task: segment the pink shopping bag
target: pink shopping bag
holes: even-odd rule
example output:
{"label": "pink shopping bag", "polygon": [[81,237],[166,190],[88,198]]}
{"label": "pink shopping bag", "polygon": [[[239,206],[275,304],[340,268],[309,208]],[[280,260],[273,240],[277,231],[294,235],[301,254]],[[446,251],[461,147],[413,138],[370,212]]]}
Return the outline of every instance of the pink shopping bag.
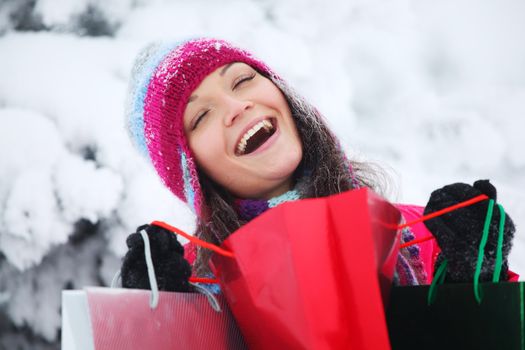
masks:
{"label": "pink shopping bag", "polygon": [[141,231],[145,246],[145,255],[151,291],[115,288],[86,288],[82,291],[64,291],[62,301],[63,326],[62,331],[63,350],[91,350],[176,349],[204,349],[237,350],[246,349],[242,335],[222,295],[213,294],[204,288],[194,285],[197,293],[159,292],[149,249],[149,240],[145,231]]}
{"label": "pink shopping bag", "polygon": [[149,303],[151,291],[141,290],[99,288],[86,288],[95,350],[141,349],[245,349],[244,341],[236,324],[222,296],[216,296],[222,310],[218,312],[213,309],[205,295],[198,293],[183,293],[159,292],[159,302],[155,309],[151,308]]}

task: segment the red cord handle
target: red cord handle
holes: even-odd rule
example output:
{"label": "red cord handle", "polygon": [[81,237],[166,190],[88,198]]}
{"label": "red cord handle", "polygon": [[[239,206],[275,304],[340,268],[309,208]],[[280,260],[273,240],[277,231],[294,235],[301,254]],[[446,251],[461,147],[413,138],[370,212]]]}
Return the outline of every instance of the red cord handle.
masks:
{"label": "red cord handle", "polygon": [[[415,225],[416,224],[445,214],[450,212],[464,207],[469,206],[489,198],[483,194],[477,196],[473,198],[459,203],[445,208],[432,213],[428,214],[417,219],[397,226],[397,229],[401,229],[406,227]],[[435,239],[434,235],[421,238],[400,245],[401,249],[420,243],[430,240]]]}
{"label": "red cord handle", "polygon": [[[464,207],[469,206],[489,198],[483,194],[473,198],[445,208],[406,223],[399,225],[392,225],[392,228],[397,230],[414,225]],[[209,249],[221,255],[232,258],[234,257],[233,253],[208,242],[199,239],[194,236],[190,235],[183,231],[162,221],[154,221],[150,224],[162,227],[184,237],[193,243],[203,248]],[[430,240],[435,239],[434,235],[421,238],[400,245],[400,249],[404,248]],[[197,283],[218,283],[217,279],[208,278],[190,277],[190,282]]]}
{"label": "red cord handle", "polygon": [[211,250],[221,255],[232,258],[234,257],[233,253],[229,251],[223,249],[211,243],[201,240],[194,236],[190,235],[183,231],[162,221],[152,221],[151,225],[159,226],[175,233],[182,236],[198,246]]}
{"label": "red cord handle", "polygon": [[194,277],[190,277],[189,280],[190,282],[195,283],[211,284],[215,284],[219,283],[218,279],[210,278]]}

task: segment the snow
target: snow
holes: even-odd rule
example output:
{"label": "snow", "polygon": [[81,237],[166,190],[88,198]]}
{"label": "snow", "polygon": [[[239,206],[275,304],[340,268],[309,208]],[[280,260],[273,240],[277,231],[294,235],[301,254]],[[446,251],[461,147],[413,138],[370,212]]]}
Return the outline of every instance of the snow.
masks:
{"label": "snow", "polygon": [[[181,39],[206,35],[224,38],[253,51],[323,112],[350,156],[363,157],[382,165],[390,176],[391,200],[424,205],[431,191],[452,182],[472,182],[480,178],[490,178],[498,189],[499,199],[515,222],[518,229],[510,260],[511,268],[525,277],[525,159],[523,155],[525,122],[525,3],[518,0],[487,1],[335,0],[331,3],[314,0],[191,1],[78,0],[59,5],[51,0],[36,0],[33,14],[51,31],[15,32],[9,14],[24,4],[7,1],[0,10],[0,56],[0,254],[0,301],[15,326],[29,325],[34,333],[49,341],[55,341],[60,324],[60,290],[92,284],[108,284],[126,250],[125,239],[137,226],[158,218],[192,233],[194,227],[192,212],[165,189],[146,160],[132,147],[123,125],[127,84],[134,55],[148,42],[161,39]],[[95,9],[96,19],[115,29],[114,37],[79,36],[87,9]]]}
{"label": "snow", "polygon": [[75,1],[67,2],[62,6],[56,6],[55,2],[48,0],[41,0],[36,3],[35,11],[42,17],[44,24],[49,25],[63,25],[67,24],[72,16],[80,15],[87,5],[87,1]]}
{"label": "snow", "polygon": [[34,264],[39,263],[53,245],[66,242],[71,229],[67,223],[61,219],[57,202],[54,200],[51,172],[58,159],[64,151],[60,141],[61,137],[53,124],[48,119],[32,111],[5,108],[0,111],[0,119],[3,127],[0,131],[0,137],[6,146],[1,147],[0,168],[0,176],[3,180],[0,184],[0,192],[2,196],[2,214],[0,220],[1,233],[0,238],[0,250],[12,264],[20,269],[26,269]]}

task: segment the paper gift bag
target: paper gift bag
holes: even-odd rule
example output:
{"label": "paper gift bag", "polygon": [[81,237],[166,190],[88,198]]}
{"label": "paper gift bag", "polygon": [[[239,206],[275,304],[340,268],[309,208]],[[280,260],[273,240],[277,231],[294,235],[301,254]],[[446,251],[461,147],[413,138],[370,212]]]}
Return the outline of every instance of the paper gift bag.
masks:
{"label": "paper gift bag", "polygon": [[264,213],[234,233],[223,242],[222,248],[232,252],[235,258],[227,257],[215,254],[212,261],[224,293],[250,349],[389,349],[389,343],[380,286],[384,288],[385,296],[392,280],[398,252],[399,236],[395,228],[399,222],[400,214],[393,206],[366,188],[332,196],[285,203]]}
{"label": "paper gift bag", "polygon": [[93,350],[94,346],[92,329],[89,316],[89,308],[86,295],[83,290],[67,290],[62,292],[62,308],[61,346],[62,350]]}
{"label": "paper gift bag", "polygon": [[63,321],[62,350],[94,349],[98,350],[141,349],[246,349],[242,336],[222,296],[215,296],[223,311],[217,312],[211,307],[206,296],[199,293],[183,293],[159,292],[158,306],[150,308],[150,291],[127,289],[103,288],[87,288],[82,291],[63,291]]}
{"label": "paper gift bag", "polygon": [[434,303],[427,305],[428,286],[402,287],[394,287],[391,294],[391,302],[388,309],[387,317],[390,336],[393,349],[486,349],[525,350],[524,295],[524,282],[503,282],[501,283],[481,283],[482,298],[480,304],[475,300],[472,284],[443,284],[437,288],[437,293]]}

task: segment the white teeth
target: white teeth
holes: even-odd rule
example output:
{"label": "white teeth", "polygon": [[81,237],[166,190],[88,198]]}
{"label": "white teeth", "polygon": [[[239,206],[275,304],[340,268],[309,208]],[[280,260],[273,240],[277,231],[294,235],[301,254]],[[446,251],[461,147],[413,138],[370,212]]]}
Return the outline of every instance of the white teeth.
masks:
{"label": "white teeth", "polygon": [[238,146],[237,149],[240,154],[244,153],[245,149],[247,144],[245,140],[241,140],[241,141]]}
{"label": "white teeth", "polygon": [[264,120],[263,123],[265,127],[266,130],[269,131],[273,128],[272,124],[267,120]]}
{"label": "white teeth", "polygon": [[255,125],[244,134],[239,143],[237,147],[237,150],[238,154],[243,154],[245,150],[247,145],[247,141],[256,133],[262,128],[265,128],[265,130],[269,131],[273,129],[273,126],[270,121],[266,120],[262,120],[264,121],[261,121]]}

